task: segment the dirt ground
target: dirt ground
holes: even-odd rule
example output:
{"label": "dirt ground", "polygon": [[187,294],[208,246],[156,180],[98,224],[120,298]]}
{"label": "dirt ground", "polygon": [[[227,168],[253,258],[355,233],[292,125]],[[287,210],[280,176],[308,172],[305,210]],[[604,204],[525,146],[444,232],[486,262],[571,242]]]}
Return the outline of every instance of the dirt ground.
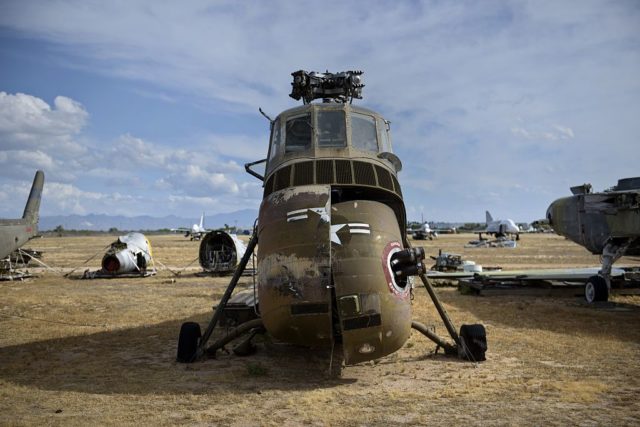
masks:
{"label": "dirt ground", "polygon": [[[212,314],[211,308],[223,293],[229,278],[197,277],[197,260],[177,277],[162,266],[157,276],[143,279],[77,280],[50,271],[23,282],[0,282],[0,425],[132,425],[364,425],[640,425],[640,297],[615,295],[610,302],[588,307],[579,297],[551,298],[508,295],[485,297],[462,295],[453,288],[439,288],[438,292],[455,324],[480,322],[486,325],[489,349],[486,362],[475,364],[432,354],[434,345],[415,332],[401,350],[378,361],[345,368],[341,379],[327,377],[328,353],[263,341],[256,355],[244,358],[222,353],[215,359],[187,365],[175,363],[178,330],[183,321],[196,320],[204,326]],[[482,265],[513,269],[598,266],[598,257],[558,236],[547,234],[524,235],[516,248],[463,249],[473,235],[448,235],[423,243],[431,256],[439,249],[460,253]],[[28,247],[45,250],[43,262],[67,272],[76,267],[75,278],[88,268],[97,269],[104,248],[114,237],[48,237],[31,242]],[[177,235],[150,236],[156,260],[176,272],[196,259],[199,244]],[[416,289],[413,318],[446,332],[424,290]],[[617,265],[640,265],[639,259],[623,258]],[[241,288],[251,287],[251,278],[243,278]]]}

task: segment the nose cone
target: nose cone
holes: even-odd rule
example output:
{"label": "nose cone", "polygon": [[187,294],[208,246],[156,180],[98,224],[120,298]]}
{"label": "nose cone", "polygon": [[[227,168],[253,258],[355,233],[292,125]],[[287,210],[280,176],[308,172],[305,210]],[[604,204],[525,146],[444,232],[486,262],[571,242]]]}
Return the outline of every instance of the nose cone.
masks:
{"label": "nose cone", "polygon": [[551,203],[546,212],[546,218],[549,222],[549,225],[553,228],[556,233],[569,238],[573,240],[578,238],[577,207],[577,200],[573,197],[567,197],[558,199]]}
{"label": "nose cone", "polygon": [[549,206],[546,212],[546,218],[548,221],[550,226],[555,229],[553,220],[554,216],[553,212],[555,208],[555,205],[557,201],[553,201]]}

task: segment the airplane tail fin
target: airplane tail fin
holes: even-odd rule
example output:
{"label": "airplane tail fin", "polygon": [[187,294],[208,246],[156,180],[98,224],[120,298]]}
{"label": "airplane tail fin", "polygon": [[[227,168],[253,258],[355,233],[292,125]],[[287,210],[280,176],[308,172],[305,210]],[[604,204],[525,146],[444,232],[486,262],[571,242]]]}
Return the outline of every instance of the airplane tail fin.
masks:
{"label": "airplane tail fin", "polygon": [[201,229],[204,228],[204,219],[205,213],[203,212],[201,216],[199,225]]}
{"label": "airplane tail fin", "polygon": [[41,198],[43,189],[44,179],[44,174],[42,170],[38,170],[35,175],[31,189],[25,208],[22,219],[27,219],[31,223],[38,223],[39,217],[39,211]]}
{"label": "airplane tail fin", "polygon": [[486,211],[486,222],[487,224],[493,221],[493,219],[490,213],[488,212],[490,211]]}

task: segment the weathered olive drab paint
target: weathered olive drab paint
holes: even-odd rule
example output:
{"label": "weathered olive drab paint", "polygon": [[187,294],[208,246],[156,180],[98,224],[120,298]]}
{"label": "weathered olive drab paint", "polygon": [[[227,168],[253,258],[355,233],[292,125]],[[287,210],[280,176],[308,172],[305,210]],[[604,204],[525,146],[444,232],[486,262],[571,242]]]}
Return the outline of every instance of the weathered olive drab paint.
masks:
{"label": "weathered olive drab paint", "polygon": [[[625,180],[620,180],[618,186],[611,191],[595,193],[579,194],[559,199],[553,202],[547,210],[547,218],[556,232],[583,246],[595,254],[601,254],[605,246],[610,239],[614,241],[636,240],[640,239],[640,178],[633,178]],[[629,255],[640,255],[640,243],[631,244],[625,253]],[[620,186],[626,182],[631,183],[635,181],[636,185]],[[622,190],[618,189],[627,187],[636,187]]]}
{"label": "weathered olive drab paint", "polygon": [[[260,311],[265,327],[277,339],[296,344],[311,346],[330,346],[332,341],[331,306],[330,224],[327,211],[330,198],[330,186],[305,186],[296,188],[288,188],[274,193],[263,200],[259,215],[258,278]],[[302,314],[294,314],[294,306],[304,306],[317,309],[313,312],[302,310]],[[326,310],[318,309],[326,306]]]}
{"label": "weathered olive drab paint", "polygon": [[39,210],[41,197],[44,183],[44,173],[38,170],[35,175],[29,197],[22,218],[18,219],[0,219],[0,260],[19,248],[38,233]]}
{"label": "weathered olive drab paint", "polygon": [[[375,112],[348,104],[322,103],[302,106],[285,111],[275,120],[265,176],[265,195],[260,210],[258,224],[258,285],[261,315],[265,328],[276,339],[291,343],[313,347],[330,347],[341,340],[346,364],[351,364],[378,358],[396,351],[404,344],[410,333],[411,315],[410,288],[394,285],[389,266],[390,248],[406,248],[406,215],[397,178],[400,162],[392,153],[387,121]],[[344,143],[331,139],[331,146],[319,146],[319,117],[326,111],[344,113]],[[352,128],[353,113],[375,125],[376,146],[372,151],[371,144],[354,144]],[[300,135],[310,135],[310,143],[293,145],[289,152],[285,147],[287,119],[305,117],[311,130],[296,128]],[[318,161],[330,160],[331,167],[320,173]],[[279,136],[281,142],[278,146],[272,142]],[[303,126],[307,123],[296,122],[296,126]]]}
{"label": "weathered olive drab paint", "polygon": [[[392,284],[388,283],[384,272],[387,262],[383,255],[386,246],[393,241],[401,245],[402,238],[394,212],[387,206],[376,201],[358,200],[339,203],[332,205],[331,221],[334,227],[344,224],[336,233],[339,243],[332,242],[332,267],[336,298],[339,312],[345,362],[351,364],[382,357],[395,351],[403,345],[410,334],[411,322],[410,290],[408,286],[395,292]],[[348,330],[344,327],[351,319],[364,319],[369,321],[373,326]],[[370,226],[362,232],[361,224]],[[379,317],[381,324],[375,325],[376,321]]]}

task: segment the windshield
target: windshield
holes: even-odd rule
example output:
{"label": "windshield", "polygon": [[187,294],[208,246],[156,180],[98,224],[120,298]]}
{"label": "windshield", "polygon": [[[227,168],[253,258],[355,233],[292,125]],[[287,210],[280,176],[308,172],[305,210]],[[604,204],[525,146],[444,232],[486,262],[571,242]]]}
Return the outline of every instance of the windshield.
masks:
{"label": "windshield", "polygon": [[311,114],[303,114],[305,115],[290,118],[286,123],[285,151],[288,152],[304,151],[310,148],[311,142],[312,131],[311,118]]}
{"label": "windshield", "polygon": [[282,142],[282,135],[280,121],[279,119],[276,119],[273,126],[272,133],[272,141],[271,150],[269,156],[269,160],[271,160],[275,157],[279,150]]}
{"label": "windshield", "polygon": [[373,117],[367,115],[356,113],[351,114],[352,136],[352,144],[354,148],[366,151],[378,152],[376,129],[375,120]]}
{"label": "windshield", "polygon": [[318,147],[346,147],[345,115],[343,111],[319,111],[317,116],[318,122]]}

